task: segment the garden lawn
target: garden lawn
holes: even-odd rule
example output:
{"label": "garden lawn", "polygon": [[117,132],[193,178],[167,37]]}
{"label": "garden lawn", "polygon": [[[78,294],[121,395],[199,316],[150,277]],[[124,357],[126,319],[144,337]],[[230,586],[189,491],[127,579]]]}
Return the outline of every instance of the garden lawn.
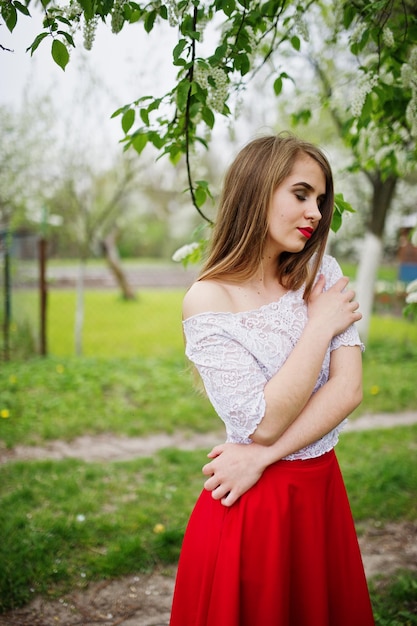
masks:
{"label": "garden lawn", "polygon": [[[0,525],[3,531],[0,546],[0,611],[28,602],[34,592],[53,596],[71,588],[82,588],[91,581],[152,569],[156,564],[175,563],[178,557],[184,530],[190,511],[203,483],[201,468],[206,461],[207,449],[187,452],[167,448],[149,457],[127,462],[90,464],[74,460],[15,462],[0,466]],[[344,434],[337,448],[356,522],[372,519],[379,521],[417,518],[417,467],[415,460],[417,426]]]}

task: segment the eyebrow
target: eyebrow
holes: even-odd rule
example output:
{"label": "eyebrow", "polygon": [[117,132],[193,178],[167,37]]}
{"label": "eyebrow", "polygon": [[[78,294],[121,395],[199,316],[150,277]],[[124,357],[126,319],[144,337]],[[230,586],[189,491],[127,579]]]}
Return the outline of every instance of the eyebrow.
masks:
{"label": "eyebrow", "polygon": [[[302,187],[310,191],[315,191],[314,187],[308,183],[307,182],[299,181],[301,182],[294,183],[291,188]],[[326,196],[326,192],[325,191],[322,195],[321,193],[319,197],[324,197]]]}

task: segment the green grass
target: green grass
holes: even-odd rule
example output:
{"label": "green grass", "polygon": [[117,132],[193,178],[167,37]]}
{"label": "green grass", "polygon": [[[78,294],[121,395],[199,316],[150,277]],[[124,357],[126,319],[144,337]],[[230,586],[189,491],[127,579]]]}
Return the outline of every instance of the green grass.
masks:
{"label": "green grass", "polygon": [[[163,355],[182,351],[183,345],[181,326],[181,306],[184,290],[154,290],[149,289],[140,291],[136,300],[130,301],[123,300],[115,290],[90,290],[85,293],[85,314],[82,340],[84,356],[124,357],[135,356],[145,357]],[[50,290],[48,298],[48,353],[54,356],[71,356],[75,354],[74,335],[76,298],[74,290]],[[15,293],[13,306],[17,319],[30,319],[35,333],[38,325],[38,315],[37,294],[33,291],[21,291]]]}
{"label": "green grass", "polygon": [[60,359],[56,358],[38,359],[29,361],[3,364],[0,374],[0,410],[8,410],[9,417],[0,420],[0,439],[9,447],[22,443],[31,445],[58,438],[69,440],[84,434],[111,433],[136,436],[159,432],[171,433],[176,430],[205,432],[219,429],[219,421],[205,397],[194,390],[190,369],[181,355],[178,359],[168,358],[128,358],[98,359],[90,357]]}
{"label": "green grass", "polygon": [[371,584],[370,589],[375,619],[377,626],[398,626],[402,624],[408,626],[417,625],[417,577],[413,573],[406,571],[403,572],[399,571],[391,579],[384,581],[382,585]]}
{"label": "green grass", "polygon": [[[188,515],[203,484],[201,467],[206,461],[206,449],[189,452],[167,449],[148,457],[120,463],[85,463],[75,460],[16,462],[0,466],[0,525],[3,531],[0,546],[0,606],[3,610],[27,602],[34,591],[52,596],[72,588],[81,588],[92,581],[152,569],[156,564],[176,563]],[[416,518],[417,467],[413,459],[417,442],[417,426],[367,433],[346,433],[338,447],[338,454],[351,500],[356,522],[370,518],[380,521]],[[163,525],[163,532],[156,532],[158,524]]]}
{"label": "green grass", "polygon": [[406,410],[417,410],[417,325],[402,318],[383,316],[373,316],[371,320],[369,339],[363,358],[363,380],[364,400],[356,415],[365,412],[375,413],[380,412],[396,412]]}
{"label": "green grass", "polygon": [[[377,280],[381,281],[385,281],[393,283],[398,280],[398,268],[396,264],[391,264],[389,265],[380,265],[378,269],[377,276]],[[346,262],[340,262],[343,272],[347,276],[353,280],[356,278],[357,272],[357,264]]]}
{"label": "green grass", "polygon": [[[73,357],[72,332],[74,295],[69,292],[52,292],[49,315],[51,356],[45,359],[15,360],[2,364],[0,372],[0,409],[9,416],[0,420],[0,439],[9,447],[18,444],[34,444],[57,438],[71,439],[80,435],[108,432],[129,435],[143,435],[155,432],[172,432],[179,429],[205,432],[218,428],[219,422],[205,397],[195,390],[192,374],[184,357],[180,315],[182,290],[166,291],[144,291],[137,302],[124,302],[113,292],[88,292],[86,299],[86,326],[84,336],[85,352],[96,356]],[[417,325],[402,318],[373,316],[371,324],[370,337],[363,359],[364,367],[363,381],[364,401],[354,414],[417,410]]]}
{"label": "green grass", "polygon": [[[88,464],[73,460],[12,463],[0,469],[2,488],[0,514],[2,533],[0,556],[2,567],[0,571],[0,609],[17,606],[29,600],[31,593],[54,594],[73,588],[83,587],[93,580],[103,579],[151,569],[158,563],[171,563],[177,560],[187,515],[193,499],[201,487],[202,477],[199,469],[203,462],[203,453],[180,453],[174,450],[166,450],[150,457],[126,463]],[[162,533],[155,532],[157,524],[162,524],[165,529]]]}
{"label": "green grass", "polygon": [[[70,440],[80,435],[105,433],[143,435],[159,432],[209,432],[221,426],[206,398],[193,388],[193,378],[184,357],[180,313],[183,290],[161,291],[144,289],[136,302],[125,302],[113,291],[87,291],[83,357],[73,356],[74,294],[68,291],[51,291],[49,313],[49,357],[1,363],[0,381],[0,441],[9,448],[18,444],[41,444],[54,439]],[[176,563],[186,521],[203,481],[200,471],[207,451],[184,452],[165,450],[146,458],[124,463],[87,464],[76,460],[15,462],[0,466],[0,525],[3,534],[0,544],[0,610],[24,604],[36,592],[54,596],[68,589],[82,588],[91,581],[152,568],[159,563]],[[414,459],[417,446],[417,426],[343,435],[337,450],[358,528],[369,519],[379,522],[417,518],[417,466]],[[354,414],[416,410],[417,325],[399,317],[373,316],[364,359],[364,402]],[[409,615],[415,606],[417,583],[411,574],[405,574],[371,590],[379,626],[415,623]],[[22,292],[15,305],[37,317],[35,294]],[[154,533],[156,524],[163,524],[164,532]]]}

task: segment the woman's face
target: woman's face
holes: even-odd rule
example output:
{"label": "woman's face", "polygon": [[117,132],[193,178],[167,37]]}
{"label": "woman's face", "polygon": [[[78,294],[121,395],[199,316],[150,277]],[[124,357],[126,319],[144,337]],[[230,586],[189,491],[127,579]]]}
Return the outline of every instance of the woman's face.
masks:
{"label": "woman's face", "polygon": [[268,255],[277,256],[285,251],[295,253],[302,251],[310,237],[314,236],[314,232],[321,218],[320,206],[325,197],[326,183],[325,176],[319,164],[309,156],[304,154],[297,158],[290,174],[275,190],[268,213],[268,234],[266,251]]}

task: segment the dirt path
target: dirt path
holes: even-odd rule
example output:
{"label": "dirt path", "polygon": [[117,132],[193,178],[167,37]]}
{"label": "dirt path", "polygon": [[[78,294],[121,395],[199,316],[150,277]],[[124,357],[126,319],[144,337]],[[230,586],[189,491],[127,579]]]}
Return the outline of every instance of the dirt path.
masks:
{"label": "dirt path", "polygon": [[[22,460],[75,458],[88,462],[105,460],[110,461],[122,461],[144,456],[149,456],[160,449],[168,447],[175,447],[182,450],[192,450],[198,448],[208,448],[224,440],[224,430],[216,433],[196,434],[177,432],[171,435],[163,433],[142,437],[136,437],[116,436],[112,434],[103,434],[95,436],[85,435],[68,442],[62,441],[52,441],[41,447],[19,445],[10,450],[0,447],[0,464],[13,461]],[[354,420],[349,421],[345,428],[345,432],[383,428],[389,428],[417,423],[417,411],[394,414],[386,414],[364,415]]]}
{"label": "dirt path", "polygon": [[[89,585],[85,590],[73,592],[53,601],[38,597],[25,607],[0,616],[0,626],[167,626],[175,578],[175,567],[167,567],[148,574],[138,574],[115,580],[104,581]],[[0,463],[43,458],[61,459],[71,457],[89,461],[130,459],[139,456],[147,456],[164,447],[174,446],[180,449],[208,448],[222,439],[222,433],[186,436],[179,433],[173,435],[156,435],[145,438],[130,438],[107,435],[96,437],[81,437],[71,442],[54,441],[41,448],[19,446],[10,451],[0,449]],[[358,526],[359,540],[368,580],[380,574],[387,576],[399,569],[407,569],[417,572],[417,521],[381,524],[369,522]],[[374,428],[389,428],[417,423],[417,411],[395,415],[390,414],[364,416],[350,422],[346,430],[350,431]]]}

